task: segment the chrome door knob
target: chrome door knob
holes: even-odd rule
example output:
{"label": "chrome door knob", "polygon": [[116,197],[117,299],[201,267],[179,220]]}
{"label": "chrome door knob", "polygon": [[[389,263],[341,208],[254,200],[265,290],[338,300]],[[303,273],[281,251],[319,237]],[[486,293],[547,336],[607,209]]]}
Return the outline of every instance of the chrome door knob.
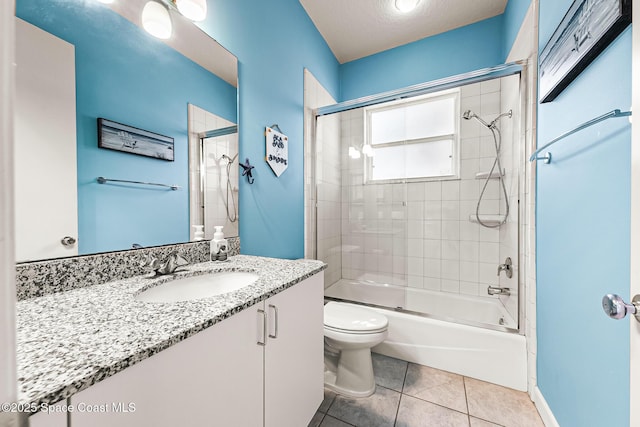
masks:
{"label": "chrome door knob", "polygon": [[62,245],[66,247],[72,246],[76,243],[76,239],[73,239],[75,238],[69,236],[65,236],[61,241]]}
{"label": "chrome door knob", "polygon": [[633,299],[631,304],[626,303],[621,297],[615,294],[607,294],[602,299],[602,305],[603,309],[608,316],[614,319],[623,319],[628,314],[634,314],[636,318],[640,323],[640,295],[636,295]]}

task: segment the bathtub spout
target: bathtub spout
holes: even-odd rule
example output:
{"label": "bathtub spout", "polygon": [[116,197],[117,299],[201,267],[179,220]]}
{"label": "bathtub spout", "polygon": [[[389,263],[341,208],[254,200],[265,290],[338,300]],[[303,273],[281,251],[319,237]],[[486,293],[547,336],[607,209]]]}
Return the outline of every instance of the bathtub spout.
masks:
{"label": "bathtub spout", "polygon": [[502,295],[509,296],[510,294],[510,289],[508,288],[496,287],[492,286],[488,286],[487,291],[488,295]]}

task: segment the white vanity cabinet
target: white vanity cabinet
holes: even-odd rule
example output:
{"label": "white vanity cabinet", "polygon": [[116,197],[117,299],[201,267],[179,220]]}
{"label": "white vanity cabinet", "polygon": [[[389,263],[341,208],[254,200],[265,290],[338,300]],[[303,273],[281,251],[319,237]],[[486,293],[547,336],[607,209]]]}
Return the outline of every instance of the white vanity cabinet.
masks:
{"label": "white vanity cabinet", "polygon": [[265,307],[268,323],[268,336],[265,347],[264,360],[265,368],[264,377],[265,427],[306,427],[324,398],[324,337],[323,314],[324,282],[323,273],[319,273],[304,281],[266,300]]}
{"label": "white vanity cabinet", "polygon": [[250,427],[298,427],[307,425],[323,399],[323,273],[321,272],[258,304],[242,311],[219,323],[72,396],[70,400],[75,409],[69,418],[72,427],[217,426]]}
{"label": "white vanity cabinet", "polygon": [[[43,412],[38,412],[33,415],[29,417],[29,427],[67,427],[67,414],[63,412],[56,412],[58,413],[50,412],[51,413]],[[66,401],[64,401],[59,403],[59,405],[66,405]]]}

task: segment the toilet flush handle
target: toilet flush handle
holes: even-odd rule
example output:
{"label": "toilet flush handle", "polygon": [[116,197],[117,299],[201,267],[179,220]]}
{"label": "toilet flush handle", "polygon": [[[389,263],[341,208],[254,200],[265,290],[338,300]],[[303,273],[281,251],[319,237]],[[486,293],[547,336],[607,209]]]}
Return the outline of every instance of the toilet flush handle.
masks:
{"label": "toilet flush handle", "polygon": [[638,322],[640,322],[640,294],[635,296],[630,304],[626,303],[621,297],[615,294],[606,294],[602,299],[602,307],[606,314],[610,317],[617,320],[624,318],[628,314],[633,314]]}

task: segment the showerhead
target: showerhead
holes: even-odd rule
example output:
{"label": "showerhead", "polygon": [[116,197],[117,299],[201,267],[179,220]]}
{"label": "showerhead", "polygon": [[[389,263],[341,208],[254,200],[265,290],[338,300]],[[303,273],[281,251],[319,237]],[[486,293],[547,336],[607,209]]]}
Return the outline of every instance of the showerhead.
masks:
{"label": "showerhead", "polygon": [[474,118],[487,127],[490,127],[490,125],[488,124],[478,116],[470,110],[466,110],[463,114],[463,116],[462,116],[465,120],[469,120],[473,118]]}
{"label": "showerhead", "polygon": [[238,155],[238,153],[236,153],[236,155],[232,158],[225,154],[223,154],[221,158],[223,159],[227,159],[229,164],[233,163],[237,157]]}

